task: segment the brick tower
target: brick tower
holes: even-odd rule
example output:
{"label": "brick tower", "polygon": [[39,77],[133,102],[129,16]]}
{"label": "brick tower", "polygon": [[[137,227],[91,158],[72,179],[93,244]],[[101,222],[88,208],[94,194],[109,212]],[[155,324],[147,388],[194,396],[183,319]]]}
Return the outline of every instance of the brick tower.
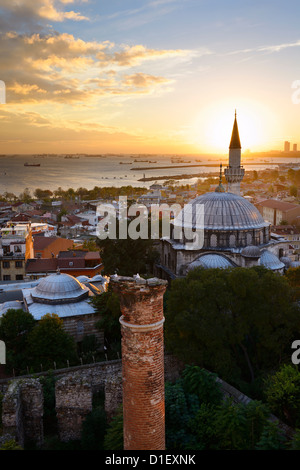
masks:
{"label": "brick tower", "polygon": [[164,393],[164,352],[163,329],[164,318],[163,313],[163,295],[165,291],[167,282],[156,278],[145,280],[136,275],[134,278],[111,276],[111,284],[115,292],[119,293],[122,316],[120,318],[122,337],[122,366],[123,390],[124,450],[165,450],[165,416]]}

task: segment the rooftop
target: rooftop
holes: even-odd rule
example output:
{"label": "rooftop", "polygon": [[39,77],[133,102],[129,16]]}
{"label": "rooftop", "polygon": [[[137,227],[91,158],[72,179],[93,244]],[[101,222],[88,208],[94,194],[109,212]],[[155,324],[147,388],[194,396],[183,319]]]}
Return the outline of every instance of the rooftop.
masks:
{"label": "rooftop", "polygon": [[274,199],[266,199],[268,200],[264,200],[257,203],[257,205],[276,209],[285,211],[292,210],[298,208],[300,209],[300,205],[282,201]]}

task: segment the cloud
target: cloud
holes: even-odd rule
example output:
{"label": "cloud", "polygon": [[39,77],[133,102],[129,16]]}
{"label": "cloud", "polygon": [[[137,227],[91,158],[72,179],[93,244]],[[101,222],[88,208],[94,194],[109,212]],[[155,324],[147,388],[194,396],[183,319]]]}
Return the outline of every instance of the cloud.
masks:
{"label": "cloud", "polygon": [[67,19],[76,21],[89,20],[86,16],[82,15],[78,12],[72,11],[65,11],[61,8],[64,5],[71,3],[75,3],[75,0],[20,0],[16,1],[12,0],[1,0],[0,9],[9,14],[20,19],[23,18],[24,22],[29,21],[41,19],[57,22],[61,22]]}
{"label": "cloud", "polygon": [[242,49],[234,51],[228,53],[228,55],[232,55],[237,54],[258,52],[275,53],[290,48],[299,47],[300,45],[300,40],[297,40],[299,41],[289,43],[285,43],[274,45],[263,46],[259,46],[255,48],[250,48]]}
{"label": "cloud", "polygon": [[[42,102],[79,103],[93,102],[96,98],[106,95],[145,94],[171,82],[168,77],[146,73],[135,68],[150,61],[164,61],[193,56],[192,52],[187,50],[168,50],[150,49],[142,45],[129,46],[125,45],[118,46],[109,41],[85,41],[66,33],[40,34],[42,33],[21,34],[11,31],[0,35],[0,77],[7,85],[7,103],[37,103]],[[123,71],[134,69],[132,74],[127,73],[124,79]]]}
{"label": "cloud", "polygon": [[130,87],[144,88],[148,88],[152,86],[152,85],[161,84],[167,84],[172,83],[172,81],[163,77],[155,76],[143,73],[136,73],[134,74],[125,76],[124,85]]}

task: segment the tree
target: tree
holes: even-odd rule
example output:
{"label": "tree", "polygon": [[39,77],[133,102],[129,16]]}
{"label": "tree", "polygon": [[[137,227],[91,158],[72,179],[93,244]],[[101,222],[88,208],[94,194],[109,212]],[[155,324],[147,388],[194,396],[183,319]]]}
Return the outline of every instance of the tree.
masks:
{"label": "tree", "polygon": [[138,273],[146,275],[149,271],[151,273],[153,268],[153,264],[157,257],[157,253],[154,247],[153,240],[149,239],[143,239],[139,238],[135,240],[128,237],[125,239],[117,239],[107,238],[103,240],[98,239],[97,242],[100,249],[102,259],[104,266],[104,273],[109,275],[117,273],[119,275],[131,276]]}
{"label": "tree", "polygon": [[44,190],[45,189],[36,188],[34,192],[34,197],[37,199],[48,199],[53,195],[52,191],[48,189]]}
{"label": "tree", "polygon": [[299,321],[299,308],[293,301],[292,290],[285,278],[262,267],[253,268],[236,268],[224,270],[216,269],[196,269],[190,272],[186,278],[173,280],[167,301],[165,335],[167,349],[189,364],[193,363],[216,373],[240,387],[243,382],[252,383],[265,371],[275,369],[284,361],[290,361],[290,349]]}
{"label": "tree", "polygon": [[292,288],[294,292],[294,297],[297,301],[300,297],[300,268],[298,267],[295,268],[291,267],[286,271],[285,275],[287,279],[289,284]]}
{"label": "tree", "polygon": [[183,387],[186,393],[193,394],[197,396],[200,403],[211,404],[215,406],[220,404],[222,400],[222,391],[221,393],[220,385],[217,381],[217,375],[200,368],[199,366],[191,365],[186,365],[186,366],[182,374],[182,379]]}
{"label": "tree", "polygon": [[103,407],[99,406],[94,409],[88,414],[83,423],[82,428],[82,434],[81,445],[83,450],[103,450],[104,439],[106,432],[107,424],[106,419],[106,415],[105,411]]}
{"label": "tree", "polygon": [[75,340],[63,329],[63,320],[55,314],[45,314],[35,327],[29,334],[27,344],[29,356],[33,367],[39,368],[41,364],[44,370],[53,369],[53,363],[56,362],[57,367],[65,367],[68,359],[71,362],[77,360]]}
{"label": "tree", "polygon": [[104,439],[104,450],[124,450],[123,437],[123,408],[124,407],[120,406],[112,420],[108,426]]}
{"label": "tree", "polygon": [[99,330],[104,332],[105,339],[108,345],[110,345],[116,342],[120,342],[121,337],[121,333],[119,319],[121,315],[120,307],[120,303],[118,295],[112,291],[112,289],[108,286],[108,290],[100,295],[91,298],[91,302],[96,312],[100,318],[96,325]]}
{"label": "tree", "polygon": [[6,343],[7,365],[9,368],[19,372],[25,369],[27,364],[26,351],[26,343],[29,334],[36,324],[36,322],[31,314],[21,309],[8,309],[6,313],[1,317],[0,326],[0,338]]}
{"label": "tree", "polygon": [[19,199],[25,203],[29,203],[33,200],[32,199],[29,188],[25,188],[25,190],[19,195]]}
{"label": "tree", "polygon": [[300,427],[300,374],[296,366],[288,365],[284,365],[274,374],[269,376],[266,382],[264,392],[268,403],[272,412],[282,419],[288,424],[294,427]]}

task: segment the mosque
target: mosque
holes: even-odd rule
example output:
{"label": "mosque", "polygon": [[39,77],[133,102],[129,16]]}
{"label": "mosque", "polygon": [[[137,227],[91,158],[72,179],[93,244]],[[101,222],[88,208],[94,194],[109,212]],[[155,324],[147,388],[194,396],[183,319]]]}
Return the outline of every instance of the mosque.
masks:
{"label": "mosque", "polygon": [[[270,229],[270,224],[264,220],[257,208],[246,199],[240,195],[240,185],[243,179],[245,171],[241,163],[241,145],[236,113],[229,148],[229,162],[223,173],[221,165],[219,184],[215,191],[200,195],[190,202],[174,220],[171,226],[171,237],[160,239],[160,263],[156,267],[156,276],[167,280],[185,276],[191,270],[197,267],[214,268],[250,267],[260,265],[277,272],[285,272],[288,246],[284,241],[273,238]],[[185,228],[189,228],[195,231],[202,231],[202,238],[201,243],[191,245],[185,237]],[[227,183],[225,188],[221,182],[224,175]],[[197,210],[201,206],[202,210]]]}

